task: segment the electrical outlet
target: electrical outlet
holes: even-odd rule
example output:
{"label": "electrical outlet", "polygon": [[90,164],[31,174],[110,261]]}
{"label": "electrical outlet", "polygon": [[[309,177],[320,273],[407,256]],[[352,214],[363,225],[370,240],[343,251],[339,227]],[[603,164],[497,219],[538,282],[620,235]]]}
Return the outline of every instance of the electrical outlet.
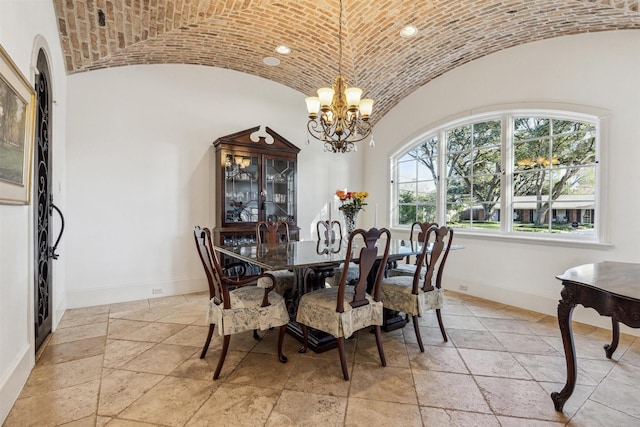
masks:
{"label": "electrical outlet", "polygon": [[163,293],[163,289],[161,288],[152,288],[152,294],[156,295],[157,294],[161,294]]}
{"label": "electrical outlet", "polygon": [[468,291],[468,286],[466,285],[459,285],[459,290],[466,291]]}

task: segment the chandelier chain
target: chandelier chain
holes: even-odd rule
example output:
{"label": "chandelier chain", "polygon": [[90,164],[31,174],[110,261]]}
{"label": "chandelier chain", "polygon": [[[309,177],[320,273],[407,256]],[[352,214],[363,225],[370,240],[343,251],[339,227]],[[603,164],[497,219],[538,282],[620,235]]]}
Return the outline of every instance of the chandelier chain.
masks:
{"label": "chandelier chain", "polygon": [[[343,0],[339,0],[339,20],[338,31],[339,51],[338,74],[331,87],[323,87],[318,90],[318,97],[312,96],[305,99],[309,115],[307,141],[310,136],[324,143],[325,151],[331,151],[337,153],[343,153],[357,150],[355,143],[363,140],[371,135],[372,126],[369,118],[371,114],[373,103],[373,99],[361,99],[362,88],[347,86],[347,81],[342,74],[343,42]],[[370,144],[373,148],[373,137]]]}
{"label": "chandelier chain", "polygon": [[342,76],[342,71],[341,67],[343,54],[342,37],[342,29],[343,11],[343,7],[342,0],[340,0],[339,21],[339,53],[338,74],[340,76]]}

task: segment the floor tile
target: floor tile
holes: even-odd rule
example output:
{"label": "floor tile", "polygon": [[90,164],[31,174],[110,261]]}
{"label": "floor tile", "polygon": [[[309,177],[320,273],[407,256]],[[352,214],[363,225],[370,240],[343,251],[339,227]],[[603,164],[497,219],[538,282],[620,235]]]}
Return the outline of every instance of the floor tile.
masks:
{"label": "floor tile", "polygon": [[168,376],[154,386],[119,415],[119,418],[153,423],[176,427],[181,427],[187,423],[206,400],[210,397],[214,390],[210,381],[173,377]]}
{"label": "floor tile", "polygon": [[281,395],[266,422],[265,427],[306,426],[322,426],[327,427],[344,425],[345,413],[348,400],[344,397],[329,396],[322,394],[306,393],[289,390],[284,390]]}
{"label": "floor tile", "polygon": [[161,375],[119,370],[111,370],[102,377],[98,409],[98,415],[103,416],[116,416],[146,393],[150,389],[162,380],[165,376]]}
{"label": "floor tile", "polygon": [[518,379],[486,377],[475,377],[477,383],[495,415],[501,415],[524,418],[532,418],[540,420],[545,420],[557,422],[566,422],[567,418],[564,414],[556,411],[548,393],[535,381],[530,381]]}
{"label": "floor tile", "polygon": [[457,349],[452,347],[425,346],[425,353],[413,352],[409,354],[410,363],[411,369],[422,369],[449,372],[462,373],[467,374],[469,372]]}
{"label": "floor tile", "polygon": [[94,380],[70,387],[38,394],[28,397],[18,399],[12,409],[2,427],[47,426],[56,426],[90,416],[96,412],[97,407],[98,391],[100,384],[100,380]]}
{"label": "floor tile", "polygon": [[267,420],[277,402],[281,392],[276,389],[244,385],[222,384],[199,409],[185,426],[190,427],[197,426],[208,427],[212,425],[212,420],[216,420],[216,424],[222,426],[262,426]]}
{"label": "floor tile", "polygon": [[439,408],[425,407],[421,407],[422,422],[424,426],[453,427],[500,427],[501,425],[495,415],[479,413],[451,410]]}
{"label": "floor tile", "polygon": [[321,394],[330,396],[347,397],[349,392],[350,382],[344,380],[341,374],[341,368],[337,353],[336,354],[335,360],[312,358],[301,358],[295,361],[295,363],[284,387],[286,389],[300,392]]}
{"label": "floor tile", "polygon": [[413,404],[417,404],[411,369],[369,364],[355,364],[352,371],[351,387],[349,396],[358,398],[391,402]]}
{"label": "floor tile", "polygon": [[44,365],[55,364],[94,356],[101,355],[105,352],[105,337],[101,336],[97,337],[84,339],[61,344],[47,345],[38,361],[38,365]]}
{"label": "floor tile", "polygon": [[191,356],[200,349],[193,347],[170,345],[161,343],[153,347],[121,366],[122,369],[143,372],[167,375]]}
{"label": "floor tile", "polygon": [[370,400],[352,397],[349,401],[344,425],[353,427],[366,425],[373,426],[389,426],[393,425],[402,426],[414,426],[418,427],[422,426],[420,411],[418,405],[413,405],[384,401],[380,401]]}
{"label": "floor tile", "polygon": [[472,375],[492,376],[497,377],[508,378],[531,379],[529,374],[510,353],[505,352],[481,350],[469,349],[459,349],[460,354]]}
{"label": "floor tile", "polygon": [[87,358],[74,360],[66,362],[50,365],[44,365],[34,368],[21,393],[21,397],[26,397],[49,392],[82,384],[90,381],[99,380],[102,372],[102,355]]}
{"label": "floor tile", "polygon": [[415,385],[415,391],[418,397],[420,405],[439,408],[484,413],[490,414],[491,411],[481,392],[472,376],[463,374],[433,371],[419,370],[414,370],[413,373]]}

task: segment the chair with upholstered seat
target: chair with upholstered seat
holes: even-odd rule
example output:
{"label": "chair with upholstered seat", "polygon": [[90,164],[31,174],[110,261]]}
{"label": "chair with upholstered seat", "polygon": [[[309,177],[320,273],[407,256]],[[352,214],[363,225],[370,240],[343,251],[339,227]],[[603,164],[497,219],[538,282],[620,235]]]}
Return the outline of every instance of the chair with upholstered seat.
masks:
{"label": "chair with upholstered seat", "polygon": [[[354,231],[349,237],[345,262],[352,260],[352,252],[358,252],[359,277],[353,286],[347,286],[347,270],[343,270],[337,286],[320,289],[301,295],[295,320],[301,325],[303,335],[303,346],[299,352],[305,352],[308,344],[308,326],[331,334],[337,338],[338,349],[344,380],[349,379],[345,350],[345,339],[350,337],[353,333],[365,327],[374,326],[377,347],[382,366],[387,366],[382,345],[380,327],[383,321],[383,306],[380,300],[380,285],[388,257],[391,237],[389,230],[373,228],[367,231],[360,229]],[[377,277],[371,288],[371,294],[367,293],[368,277]],[[378,258],[381,250],[382,258]]]}
{"label": "chair with upholstered seat", "polygon": [[[257,338],[256,329],[265,330],[280,326],[277,351],[279,360],[284,363],[288,360],[282,353],[283,340],[289,318],[283,297],[273,291],[275,280],[273,276],[267,273],[259,275],[245,276],[242,264],[229,264],[222,269],[212,243],[210,229],[195,226],[194,231],[195,243],[206,274],[209,286],[210,297],[208,314],[209,330],[200,358],[204,360],[216,326],[218,325],[217,334],[223,336],[223,345],[213,379],[218,379],[225,360],[229,345],[231,335],[252,330]],[[255,285],[260,278],[269,286],[263,287]],[[227,271],[239,275],[235,277],[226,276]]]}
{"label": "chair with upholstered seat", "polygon": [[[327,240],[332,242],[336,239],[336,235],[339,236],[340,241],[342,241],[343,237],[342,227],[340,222],[335,220],[330,223],[326,220],[321,220],[316,224],[318,241]],[[348,266],[347,285],[358,279],[359,270],[358,265],[353,262],[349,262]],[[335,268],[333,276],[327,278],[326,281],[330,286],[334,286],[337,284],[337,280],[341,277],[344,267],[344,263],[342,263],[337,267]]]}
{"label": "chair with upholstered seat", "polygon": [[[413,276],[416,270],[416,262],[411,261],[412,256],[406,256],[406,263],[401,263],[396,265],[392,268],[388,269],[387,274],[389,277],[398,276]],[[410,237],[409,239],[411,243],[416,243],[424,241],[424,239],[429,228],[433,225],[437,226],[437,223],[421,222],[414,222],[411,227]],[[426,271],[426,266],[422,266],[421,275],[423,278]]]}
{"label": "chair with upholstered seat", "polygon": [[[270,222],[264,221],[259,221],[256,225],[256,240],[258,245],[265,244],[275,244],[283,242],[289,243],[290,239],[289,228],[287,223],[283,221]],[[295,285],[295,272],[287,270],[276,270],[272,271],[265,271],[275,277],[276,282],[275,289],[277,293],[284,296],[286,292],[291,291]]]}
{"label": "chair with upholstered seat", "polygon": [[[444,302],[441,285],[443,272],[453,238],[453,229],[444,226],[439,228],[433,224],[426,232],[421,253],[417,257],[416,267],[413,276],[400,275],[383,279],[381,286],[381,299],[386,308],[411,315],[418,344],[421,352],[425,352],[421,337],[417,318],[429,310],[435,309],[441,333],[445,342],[448,341],[442,319],[441,312]],[[427,266],[425,275],[420,274],[423,266]]]}

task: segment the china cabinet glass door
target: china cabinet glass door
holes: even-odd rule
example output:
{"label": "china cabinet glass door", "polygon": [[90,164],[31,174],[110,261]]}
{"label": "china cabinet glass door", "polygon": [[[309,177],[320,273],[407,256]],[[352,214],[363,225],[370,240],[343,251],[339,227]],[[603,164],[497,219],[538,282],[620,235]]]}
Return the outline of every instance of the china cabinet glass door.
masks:
{"label": "china cabinet glass door", "polygon": [[224,191],[225,193],[225,223],[238,223],[257,222],[259,219],[259,169],[258,156],[252,155],[226,154],[225,159]]}
{"label": "china cabinet glass door", "polygon": [[265,210],[266,220],[271,221],[279,221],[295,222],[295,214],[296,210],[295,203],[296,173],[295,160],[269,157],[265,156],[265,188],[266,192],[265,201]]}

